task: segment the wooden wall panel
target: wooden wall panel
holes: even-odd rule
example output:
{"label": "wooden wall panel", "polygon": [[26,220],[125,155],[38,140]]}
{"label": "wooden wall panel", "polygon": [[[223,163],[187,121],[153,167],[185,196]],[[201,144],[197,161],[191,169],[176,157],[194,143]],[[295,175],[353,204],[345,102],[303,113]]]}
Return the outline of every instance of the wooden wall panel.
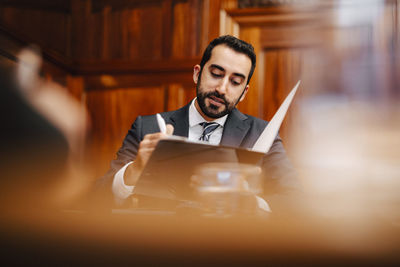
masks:
{"label": "wooden wall panel", "polygon": [[[258,63],[251,79],[249,85],[250,87],[245,99],[238,105],[238,109],[242,112],[253,116],[262,118],[262,108],[263,104],[262,99],[262,86],[259,82],[263,74],[258,71],[264,67]],[[248,28],[242,28],[240,32],[240,38],[250,43],[255,47],[255,51],[262,51],[259,47],[260,29],[255,27],[250,27]],[[261,56],[260,52],[256,52],[257,58],[259,62]]]}
{"label": "wooden wall panel", "polygon": [[[200,52],[200,47],[202,30],[201,17],[203,6],[203,2],[199,0],[183,0],[179,1],[165,0],[157,1],[135,1],[130,4],[126,2],[124,6],[112,2],[108,3],[104,1],[100,4],[83,1],[87,8],[82,8],[83,3],[74,8],[74,36],[73,49],[75,58],[84,59],[103,59],[148,60],[155,61],[172,57],[176,59],[181,59],[197,57]],[[86,32],[86,35],[81,32]]]}
{"label": "wooden wall panel", "polygon": [[202,9],[202,5],[201,1],[197,0],[191,0],[187,1],[176,1],[173,7],[172,26],[172,57],[181,59],[184,58],[192,58],[198,56],[200,53],[200,39],[201,29],[200,16]]}
{"label": "wooden wall panel", "polygon": [[34,9],[10,7],[0,7],[0,22],[8,26],[9,29],[23,34],[25,38],[35,42],[41,46],[55,51],[66,56],[70,56],[70,29],[71,23],[69,14],[60,12],[57,12],[40,9]]}
{"label": "wooden wall panel", "polygon": [[175,58],[183,58],[188,55],[187,49],[189,45],[185,39],[186,35],[187,37],[189,22],[189,18],[184,14],[187,14],[189,10],[188,3],[186,2],[179,2],[174,5],[173,12],[173,16],[172,47],[172,56]]}
{"label": "wooden wall panel", "polygon": [[195,84],[191,85],[175,84],[170,84],[168,87],[168,94],[167,109],[168,111],[173,110],[175,110],[189,103],[196,95],[196,89]]}
{"label": "wooden wall panel", "polygon": [[[271,119],[290,91],[300,78],[302,80],[302,71],[303,49],[268,49],[264,51],[264,75],[263,98],[263,113],[262,117],[270,121]],[[290,136],[290,129],[292,117],[291,115],[294,109],[294,104],[301,94],[300,91],[288,112],[286,117],[280,130],[280,136],[287,140]],[[303,83],[301,88],[304,88]]]}
{"label": "wooden wall panel", "polygon": [[[251,84],[255,82],[259,85],[258,96],[263,99],[259,103],[260,117],[269,120],[275,112],[297,80],[302,79],[302,84],[291,109],[288,114],[281,129],[281,134],[286,140],[290,140],[290,136],[293,132],[292,123],[292,113],[296,111],[296,101],[306,95],[310,96],[314,94],[334,94],[344,96],[350,99],[389,99],[397,94],[394,92],[399,75],[394,74],[398,68],[398,1],[388,1],[381,2],[381,9],[371,10],[371,3],[365,5],[357,1],[344,5],[337,5],[336,1],[318,2],[312,5],[285,5],[263,8],[225,9],[226,17],[221,17],[221,33],[235,34],[241,38],[251,41],[257,51],[259,75],[255,77]],[[256,114],[256,108],[250,109],[244,103],[238,107],[245,111]],[[255,28],[260,29],[259,40],[257,36]],[[235,31],[235,24],[240,29]]]}
{"label": "wooden wall panel", "polygon": [[264,52],[265,69],[263,102],[269,104],[264,107],[263,116],[269,120],[272,118],[284,98],[285,98],[292,88],[301,77],[301,69],[302,53],[301,49],[269,49]]}
{"label": "wooden wall panel", "polygon": [[164,111],[164,103],[165,91],[163,87],[157,87],[149,88],[132,88],[97,91],[90,91],[85,93],[86,103],[92,120],[91,125],[90,145],[91,149],[90,155],[98,165],[97,176],[104,174],[108,167],[111,160],[115,155],[132,123],[138,115],[147,115]]}
{"label": "wooden wall panel", "polygon": [[[141,6],[137,8],[133,8],[118,10],[112,10],[111,7],[106,7],[100,12],[90,13],[86,19],[86,23],[91,27],[86,29],[88,37],[81,37],[77,36],[74,45],[81,47],[85,47],[85,53],[79,52],[81,49],[77,48],[73,49],[79,53],[75,57],[81,59],[126,59],[135,60],[139,59],[146,60],[159,60],[162,56],[162,46],[163,12],[161,4]],[[80,42],[80,38],[86,38]]]}
{"label": "wooden wall panel", "polygon": [[[18,32],[17,34],[4,27],[4,24],[0,24],[0,58],[5,60],[10,67],[14,67],[18,59],[18,55],[20,51],[30,45],[32,43],[22,38],[17,38]],[[46,50],[42,52],[44,57],[42,64],[42,74],[46,79],[55,81],[64,86],[68,85],[67,84],[67,79],[68,71],[65,69],[63,64],[59,64],[54,62],[52,55],[54,55],[52,50]]]}

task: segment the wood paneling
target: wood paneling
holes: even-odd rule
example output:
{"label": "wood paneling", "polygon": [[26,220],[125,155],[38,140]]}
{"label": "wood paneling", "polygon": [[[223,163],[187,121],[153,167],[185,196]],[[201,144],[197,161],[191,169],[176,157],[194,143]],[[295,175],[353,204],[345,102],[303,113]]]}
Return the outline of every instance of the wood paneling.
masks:
{"label": "wood paneling", "polygon": [[112,90],[116,88],[128,88],[133,86],[136,87],[162,86],[166,84],[181,82],[188,84],[191,80],[188,75],[191,75],[191,73],[181,74],[172,73],[154,74],[148,73],[139,74],[115,75],[92,75],[84,77],[86,87],[87,85],[86,91],[108,90]]}
{"label": "wood paneling", "polygon": [[[123,72],[133,72],[130,63],[137,66],[149,62],[162,65],[171,58],[178,59],[198,59],[201,53],[201,44],[209,42],[202,40],[204,32],[209,32],[203,26],[201,14],[211,11],[205,9],[202,1],[198,0],[175,1],[169,0],[147,1],[117,1],[116,3],[107,1],[70,0],[70,13],[64,13],[60,14],[51,9],[41,9],[16,6],[0,7],[0,25],[26,43],[37,43],[45,53],[51,55],[49,59],[60,65],[73,74],[86,74],[80,72],[80,67],[91,61],[95,67],[103,73],[107,73],[113,68],[125,68]],[[178,66],[182,63],[174,61],[172,65]]]}
{"label": "wood paneling", "polygon": [[144,60],[133,61],[127,60],[100,60],[96,59],[90,60],[81,60],[75,64],[75,68],[74,73],[81,75],[89,75],[106,73],[107,74],[137,74],[176,73],[180,73],[185,72],[192,71],[192,67],[201,60],[198,58],[192,58],[194,59],[174,60],[144,61]]}
{"label": "wood paneling", "polygon": [[[249,84],[250,87],[245,99],[238,105],[239,110],[240,110],[244,113],[252,115],[258,117],[262,118],[262,108],[263,104],[262,99],[262,88],[259,83],[260,78],[259,71],[259,67],[257,65]],[[244,40],[254,45],[255,51],[260,51],[258,46],[260,37],[260,29],[256,28],[252,28],[242,28],[240,33],[240,37]],[[259,61],[260,55],[258,52],[257,58]]]}
{"label": "wood paneling", "polygon": [[[354,58],[360,63],[365,59],[371,60],[368,51],[384,63],[369,69],[371,76],[370,88],[380,85],[387,96],[391,96],[400,76],[398,58],[389,55],[398,55],[399,43],[398,1],[385,1],[384,18],[372,25],[359,24],[349,27],[337,23],[338,11],[335,1],[322,1],[314,5],[284,5],[276,7],[238,9],[236,0],[81,0],[59,1],[41,0],[35,3],[23,0],[10,1],[2,0],[0,10],[0,36],[7,36],[7,42],[2,42],[1,51],[4,55],[16,55],[16,42],[20,47],[32,42],[38,44],[43,51],[45,60],[45,74],[64,83],[76,98],[87,104],[92,120],[92,131],[89,139],[97,144],[98,153],[93,154],[94,158],[98,157],[102,163],[107,163],[114,155],[122,139],[133,120],[138,114],[147,114],[175,109],[189,102],[195,95],[195,87],[192,80],[193,66],[199,62],[202,52],[210,41],[221,34],[230,33],[254,44],[257,56],[257,67],[250,84],[250,90],[245,100],[239,104],[239,110],[264,119],[270,119],[296,81],[301,78],[303,82],[296,100],[305,92],[312,93],[320,89],[322,84],[330,84],[323,89],[349,91],[342,75]],[[280,134],[285,138],[291,131],[291,111],[286,119]],[[360,50],[354,49],[363,44],[369,46],[370,50]]]}
{"label": "wood paneling", "polygon": [[220,27],[219,29],[220,23],[220,16],[221,0],[209,0],[208,5],[208,34],[207,38],[206,45],[212,40],[220,35]]}
{"label": "wood paneling", "polygon": [[199,47],[199,43],[201,31],[200,16],[197,16],[202,9],[201,1],[197,0],[192,0],[188,1],[178,1],[174,4],[173,8],[172,33],[172,58],[192,58],[197,56],[200,54]]}
{"label": "wood paneling", "polygon": [[166,109],[169,111],[171,110],[175,110],[189,103],[196,95],[196,89],[194,84],[192,84],[192,85],[188,83],[189,84],[170,84],[168,87],[168,98],[167,105]]}
{"label": "wood paneling", "polygon": [[264,106],[263,116],[269,120],[272,118],[282,101],[284,99],[301,76],[301,71],[302,53],[301,49],[273,49],[269,50],[266,50],[264,55],[265,69],[263,102],[269,104]]}
{"label": "wood paneling", "polygon": [[92,4],[92,12],[100,12],[106,7],[111,7],[113,11],[114,10],[122,10],[126,9],[142,7],[152,5],[158,5],[162,3],[169,2],[171,2],[171,0],[111,0],[113,1],[107,0],[94,0]]}
{"label": "wood paneling", "polygon": [[[302,67],[303,53],[302,49],[287,49],[283,48],[281,49],[273,49],[264,51],[264,60],[265,64],[263,94],[263,102],[264,104],[262,117],[268,120],[270,120],[298,80],[302,78]],[[280,131],[280,135],[284,138],[288,138],[290,135],[290,129],[292,117],[291,114],[294,108],[292,104],[292,108],[288,112]],[[300,92],[296,98],[297,100],[299,98]]]}
{"label": "wood paneling", "polygon": [[[18,33],[13,33],[8,29],[6,29],[0,22],[0,55],[2,59],[6,59],[10,64],[8,65],[13,66],[18,60],[18,55],[21,50],[26,47],[31,43],[23,40],[24,38],[17,37]],[[44,61],[43,59],[43,74],[47,79],[51,79],[63,85],[66,85],[66,78],[68,73],[67,68],[65,62],[65,58],[58,53],[52,50],[47,50],[43,52]],[[55,65],[54,62],[58,62]]]}
{"label": "wood paneling", "polygon": [[33,9],[9,7],[2,7],[0,9],[0,21],[2,25],[7,25],[8,29],[22,34],[26,37],[24,38],[39,44],[42,47],[56,51],[61,54],[67,56],[69,55],[69,46],[70,18],[68,14],[39,9]]}
{"label": "wood paneling", "polygon": [[193,0],[179,1],[166,0],[162,1],[132,1],[116,1],[118,3],[102,1],[98,3],[87,1],[80,3],[74,2],[73,11],[73,45],[74,57],[80,60],[85,59],[101,60],[120,59],[136,61],[156,61],[172,57],[176,59],[185,59],[199,56],[202,30],[201,18],[198,14],[203,11],[203,3],[199,0]]}
{"label": "wood paneling", "polygon": [[139,115],[147,115],[164,111],[164,105],[165,89],[162,87],[149,87],[145,88],[132,88],[96,91],[90,91],[85,93],[86,104],[90,113],[91,121],[91,126],[90,143],[91,151],[87,154],[93,157],[98,165],[97,175],[104,174],[116,152],[120,146],[124,137],[135,119]]}
{"label": "wood paneling", "polygon": [[[193,66],[199,62],[202,50],[208,42],[209,32],[216,29],[212,23],[203,24],[203,15],[210,14],[214,19],[219,13],[219,1],[213,1],[206,6],[202,0],[152,0],[148,1],[130,0],[103,1],[85,0],[72,0],[55,10],[49,1],[41,1],[37,6],[22,0],[0,7],[0,22],[23,45],[33,42],[39,45],[44,52],[46,62],[55,62],[68,72],[59,74],[53,71],[49,78],[63,77],[62,83],[66,85],[75,98],[86,103],[91,119],[92,130],[88,139],[94,144],[91,155],[94,159],[107,164],[114,155],[128,129],[136,116],[175,109],[189,102],[195,95],[195,89],[192,79]],[[52,68],[46,63],[45,69]]]}
{"label": "wood paneling", "polygon": [[83,47],[84,51],[78,48],[73,49],[80,52],[74,57],[81,59],[110,59],[151,60],[159,60],[162,56],[162,45],[163,13],[162,6],[158,5],[155,6],[149,5],[139,8],[135,8],[114,11],[109,7],[105,7],[102,12],[92,13],[87,16],[85,22],[91,27],[86,30],[87,37],[82,37],[86,40],[80,41],[79,35],[73,45]]}
{"label": "wood paneling", "polygon": [[55,12],[69,13],[71,5],[70,4],[71,1],[67,0],[38,0],[34,1],[28,0],[0,0],[0,2],[1,6],[6,7],[14,7],[19,8],[41,10],[45,10]]}
{"label": "wood paneling", "polygon": [[[339,14],[347,15],[356,10],[365,11],[365,6],[355,2],[340,8],[334,1],[320,2],[312,5],[285,5],[263,8],[228,9],[221,13],[226,15],[221,22],[221,33],[230,33],[251,42],[254,46],[258,57],[258,74],[253,79],[250,84],[252,88],[256,87],[258,90],[250,91],[245,101],[239,105],[240,109],[253,115],[269,120],[273,115],[290,90],[299,79],[303,81],[294,103],[287,116],[281,129],[281,136],[288,140],[292,131],[291,124],[292,118],[291,114],[296,110],[296,99],[301,98],[303,94],[312,94],[316,92],[333,93],[340,93],[353,98],[359,95],[369,96],[371,92],[384,97],[392,93],[384,92],[394,88],[393,83],[396,79],[387,76],[398,64],[386,57],[397,54],[392,50],[388,49],[388,43],[398,39],[398,33],[392,30],[397,24],[396,1],[386,1],[384,12],[368,20],[358,20],[354,23],[344,23],[339,20]],[[377,59],[380,63],[379,71],[374,65]],[[253,98],[261,98],[260,102],[254,102]],[[374,53],[375,61],[370,55]]]}

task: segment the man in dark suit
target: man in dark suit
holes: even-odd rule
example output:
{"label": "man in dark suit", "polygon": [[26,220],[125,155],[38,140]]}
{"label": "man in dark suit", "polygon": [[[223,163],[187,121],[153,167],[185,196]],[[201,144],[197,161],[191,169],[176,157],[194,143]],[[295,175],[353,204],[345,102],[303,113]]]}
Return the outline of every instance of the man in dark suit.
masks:
{"label": "man in dark suit", "polygon": [[[251,148],[268,123],[262,120],[242,113],[234,107],[244,99],[249,89],[249,82],[255,68],[256,58],[253,47],[249,44],[232,36],[222,36],[215,39],[209,44],[204,53],[200,64],[194,67],[193,79],[196,86],[197,97],[190,103],[184,107],[175,111],[166,112],[161,114],[167,124],[167,133],[161,133],[155,115],[149,116],[139,116],[133,124],[117,154],[117,159],[112,161],[111,168],[102,180],[112,188],[115,199],[121,201],[134,193],[134,188],[142,171],[159,140],[171,134],[186,137],[190,140],[204,140],[214,144],[246,148]],[[297,189],[297,182],[293,169],[286,155],[280,138],[277,136],[270,150],[263,158],[261,164],[265,178],[265,198],[277,194],[283,194]],[[207,127],[209,131],[205,135]]]}

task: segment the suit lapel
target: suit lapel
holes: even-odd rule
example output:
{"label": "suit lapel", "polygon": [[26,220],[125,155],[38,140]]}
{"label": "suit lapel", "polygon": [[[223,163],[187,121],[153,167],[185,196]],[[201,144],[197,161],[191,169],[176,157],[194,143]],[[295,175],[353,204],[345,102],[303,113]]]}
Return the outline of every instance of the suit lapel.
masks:
{"label": "suit lapel", "polygon": [[189,104],[173,112],[169,119],[167,123],[171,123],[174,127],[174,130],[173,135],[188,137],[189,123],[189,110],[190,102]]}
{"label": "suit lapel", "polygon": [[221,141],[221,145],[228,146],[239,147],[247,133],[250,127],[246,120],[248,118],[238,110],[234,109],[229,115],[225,124]]}

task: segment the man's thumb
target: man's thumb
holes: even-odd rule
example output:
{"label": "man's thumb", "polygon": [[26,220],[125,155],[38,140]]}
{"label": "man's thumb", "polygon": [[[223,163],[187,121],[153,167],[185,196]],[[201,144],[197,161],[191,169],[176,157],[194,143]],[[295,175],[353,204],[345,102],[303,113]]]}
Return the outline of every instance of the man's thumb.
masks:
{"label": "man's thumb", "polygon": [[167,124],[166,127],[166,134],[168,135],[172,135],[174,130],[174,128],[171,124]]}

